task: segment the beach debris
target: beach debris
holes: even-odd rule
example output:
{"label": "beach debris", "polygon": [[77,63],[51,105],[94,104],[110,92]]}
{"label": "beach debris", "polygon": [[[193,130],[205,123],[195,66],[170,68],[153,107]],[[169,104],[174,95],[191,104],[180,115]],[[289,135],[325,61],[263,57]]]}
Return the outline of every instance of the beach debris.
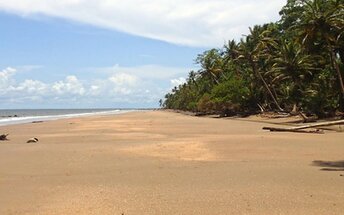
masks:
{"label": "beach debris", "polygon": [[18,115],[10,115],[6,116],[1,116],[2,118],[6,118],[19,117]]}
{"label": "beach debris", "polygon": [[321,134],[325,133],[323,131],[319,129],[303,130],[299,129],[301,130],[295,129],[297,130],[290,128],[282,128],[268,127],[264,127],[263,130],[270,130],[272,132],[287,132],[304,133],[312,133]]}
{"label": "beach debris", "polygon": [[39,123],[43,123],[43,121],[32,121],[33,124]]}
{"label": "beach debris", "polygon": [[10,134],[3,134],[1,135],[0,136],[0,141],[4,141],[9,139],[6,137]]}
{"label": "beach debris", "polygon": [[302,118],[303,119],[303,123],[311,123],[316,122],[316,120],[313,116],[313,118],[311,117],[307,117],[303,112],[299,112],[299,114]]}
{"label": "beach debris", "polygon": [[37,138],[31,138],[26,142],[29,143],[35,143],[39,141]]}
{"label": "beach debris", "polygon": [[334,121],[318,123],[315,123],[301,126],[286,128],[267,127],[263,127],[263,130],[269,130],[272,132],[291,132],[308,133],[323,133],[323,131],[319,129],[311,130],[303,130],[306,129],[315,128],[319,127],[337,125],[344,124],[344,120],[338,120]]}

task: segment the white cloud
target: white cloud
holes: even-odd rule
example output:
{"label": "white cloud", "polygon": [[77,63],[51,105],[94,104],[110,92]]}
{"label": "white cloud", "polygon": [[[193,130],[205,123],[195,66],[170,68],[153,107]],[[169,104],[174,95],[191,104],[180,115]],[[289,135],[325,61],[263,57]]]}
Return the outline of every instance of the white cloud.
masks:
{"label": "white cloud", "polygon": [[47,84],[44,83],[36,80],[25,80],[25,81],[19,84],[18,87],[13,87],[12,89],[16,91],[28,93],[26,94],[32,94],[43,95],[47,92],[48,88]]}
{"label": "white cloud", "polygon": [[128,67],[124,67],[117,65],[111,67],[97,68],[90,68],[89,70],[99,73],[116,74],[126,74],[134,76],[139,79],[145,79],[154,80],[156,81],[169,79],[174,78],[178,76],[179,77],[186,74],[190,71],[193,70],[197,70],[197,68],[193,68],[173,67],[169,67],[158,65],[147,65]]}
{"label": "white cloud", "polygon": [[136,76],[124,73],[119,73],[121,74],[116,74],[110,77],[109,80],[115,84],[117,86],[128,86],[132,87],[138,84],[138,78]]}
{"label": "white cloud", "polygon": [[65,80],[63,81],[59,81],[53,84],[51,89],[59,95],[65,94],[68,93],[76,95],[84,95],[85,91],[85,90],[82,83],[80,82],[76,76],[67,76]]}
{"label": "white cloud", "polygon": [[170,80],[171,86],[173,87],[178,86],[182,84],[186,83],[186,79],[183,77],[178,77],[180,78]]}
{"label": "white cloud", "polygon": [[[22,70],[8,67],[0,72],[0,100],[5,104],[16,104],[16,106],[24,103],[28,105],[32,104],[39,105],[58,105],[65,107],[69,104],[75,107],[95,106],[100,104],[121,104],[124,106],[134,104],[137,106],[144,106],[150,104],[157,105],[160,98],[171,89],[171,84],[177,85],[186,81],[181,76],[182,74],[186,75],[190,69],[186,68],[173,68],[155,65],[151,65],[132,67],[122,67],[117,65],[113,67],[99,68],[94,68],[93,72],[102,73],[105,77],[98,79],[93,79],[78,77],[74,75],[67,76],[63,80],[59,80],[51,82],[44,82],[39,80],[27,79],[22,81],[18,81]],[[84,71],[92,72],[89,68]]]}
{"label": "white cloud", "polygon": [[224,41],[233,38],[239,38],[243,34],[248,32],[248,27],[257,24],[261,24],[278,19],[278,12],[287,0],[247,0],[243,1],[237,0],[159,0],[128,0],[124,1],[120,0],[38,0],[0,0],[0,9],[26,16],[41,14],[64,18],[105,28],[112,29],[132,34],[179,44],[195,46],[222,46]]}
{"label": "white cloud", "polygon": [[[194,68],[188,68],[168,67],[157,65],[147,65],[131,67],[123,67],[116,65],[112,67],[98,68],[88,69],[95,72],[108,74],[109,78],[105,80],[98,80],[91,86],[90,93],[92,95],[103,95],[107,92],[111,92],[108,97],[112,97],[118,100],[121,95],[126,97],[125,101],[147,101],[151,102],[155,100],[158,100],[164,96],[171,87],[171,80],[175,80],[181,82],[185,82],[185,78],[181,78],[181,76],[185,75]],[[121,97],[120,101],[124,100]]]}
{"label": "white cloud", "polygon": [[114,85],[112,90],[114,94],[129,95],[135,87],[137,87],[139,79],[136,76],[124,73],[118,73],[120,74],[116,74],[110,77],[108,80]]}
{"label": "white cloud", "polygon": [[17,72],[16,69],[9,67],[1,71],[0,72],[0,94],[5,92],[10,85],[11,85],[12,81],[11,77]]}

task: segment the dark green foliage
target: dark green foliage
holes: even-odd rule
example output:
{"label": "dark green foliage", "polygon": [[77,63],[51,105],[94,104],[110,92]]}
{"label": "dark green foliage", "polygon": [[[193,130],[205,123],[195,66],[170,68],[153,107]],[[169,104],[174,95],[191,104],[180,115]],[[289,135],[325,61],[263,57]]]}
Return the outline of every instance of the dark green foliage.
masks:
{"label": "dark green foliage", "polygon": [[214,107],[218,111],[232,110],[239,111],[243,111],[248,106],[250,98],[250,91],[246,84],[242,79],[238,78],[232,78],[230,79],[225,81],[214,87],[211,93],[211,94],[210,98],[214,105]]}
{"label": "dark green foliage", "polygon": [[221,49],[211,49],[199,55],[196,60],[202,69],[196,72],[190,72],[187,82],[173,89],[171,93],[166,95],[162,107],[167,108],[212,113],[256,111],[262,110],[271,111],[303,111],[309,113],[314,113],[321,117],[333,114],[337,111],[344,111],[344,85],[343,81],[344,73],[344,0],[288,0],[287,5],[283,7],[280,13],[281,17],[280,21],[263,25],[257,25],[250,29],[250,33],[238,42],[231,40]]}

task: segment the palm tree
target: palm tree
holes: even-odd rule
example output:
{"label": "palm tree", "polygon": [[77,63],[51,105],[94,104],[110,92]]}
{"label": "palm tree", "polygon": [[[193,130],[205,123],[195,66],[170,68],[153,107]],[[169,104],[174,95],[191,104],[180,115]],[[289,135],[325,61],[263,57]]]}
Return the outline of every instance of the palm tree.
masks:
{"label": "palm tree", "polygon": [[343,104],[344,98],[344,83],[342,73],[338,64],[338,55],[343,59],[344,58],[343,53],[339,53],[338,50],[340,43],[343,39],[344,25],[344,7],[342,1],[336,0],[315,0],[311,1],[309,0],[305,1],[305,5],[303,13],[301,14],[300,21],[295,27],[299,30],[300,34],[299,35],[301,42],[307,49],[313,52],[318,52],[321,50],[322,46],[328,51],[331,64],[336,72],[342,98],[341,99]]}
{"label": "palm tree", "polygon": [[293,41],[282,40],[279,47],[280,47],[279,51],[273,60],[274,63],[272,67],[272,71],[275,75],[273,82],[280,82],[278,83],[289,81],[291,99],[294,103],[292,112],[297,112],[298,106],[308,82],[309,82],[313,75],[313,72],[317,70],[314,64],[314,58],[309,55],[303,54],[301,48]]}
{"label": "palm tree", "polygon": [[263,29],[261,26],[255,26],[254,29],[250,28],[250,35],[246,36],[245,40],[242,39],[239,46],[239,50],[240,56],[239,54],[238,59],[241,59],[247,61],[252,70],[253,74],[262,82],[264,87],[273,101],[276,106],[279,110],[280,111],[284,111],[279,104],[275,96],[271,90],[269,86],[260,72],[257,64],[259,60],[261,48],[261,46],[259,43]]}
{"label": "palm tree", "polygon": [[237,59],[239,55],[238,50],[239,47],[235,40],[231,40],[227,43],[229,44],[224,45],[224,49],[222,54],[224,59],[224,64],[226,65],[233,61]]}
{"label": "palm tree", "polygon": [[202,68],[199,72],[201,76],[209,78],[214,83],[219,85],[221,76],[224,76],[223,69],[223,61],[218,49],[212,49],[210,50],[205,52],[201,55],[197,56],[196,63],[200,64]]}
{"label": "palm tree", "polygon": [[240,71],[240,67],[237,63],[237,62],[239,55],[239,44],[234,40],[229,40],[227,44],[224,45],[221,55],[223,59],[223,63],[224,73],[229,74],[224,78],[228,79],[228,77],[232,77],[233,74],[235,74],[237,78],[241,78],[242,76],[241,72]]}

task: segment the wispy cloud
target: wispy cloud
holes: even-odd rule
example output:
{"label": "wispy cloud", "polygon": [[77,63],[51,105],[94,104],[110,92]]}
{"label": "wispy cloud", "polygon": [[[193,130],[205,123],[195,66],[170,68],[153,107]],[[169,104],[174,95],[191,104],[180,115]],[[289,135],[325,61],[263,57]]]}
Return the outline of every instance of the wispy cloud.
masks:
{"label": "wispy cloud", "polygon": [[0,0],[0,10],[11,12],[24,16],[28,16],[40,14],[69,19],[80,22],[90,24],[104,28],[113,29],[131,34],[164,41],[177,44],[206,47],[222,45],[224,41],[233,38],[239,38],[243,34],[247,33],[247,28],[252,25],[272,21],[278,19],[278,10],[287,2],[284,0],[244,0],[246,1],[232,0],[161,0],[157,1],[151,0],[63,0]]}

